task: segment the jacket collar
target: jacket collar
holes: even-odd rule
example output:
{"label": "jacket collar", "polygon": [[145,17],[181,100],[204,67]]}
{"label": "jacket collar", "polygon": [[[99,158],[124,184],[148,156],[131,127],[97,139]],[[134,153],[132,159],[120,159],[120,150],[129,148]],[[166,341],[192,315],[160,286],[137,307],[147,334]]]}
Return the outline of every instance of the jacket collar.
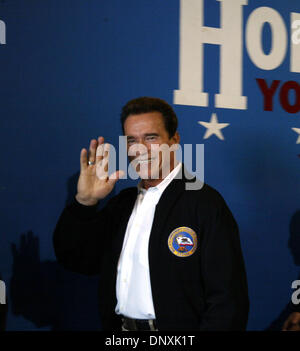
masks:
{"label": "jacket collar", "polygon": [[162,232],[164,226],[167,221],[171,211],[177,200],[181,194],[185,191],[194,191],[188,189],[202,189],[203,183],[194,176],[189,173],[183,164],[180,171],[177,175],[171,182],[164,191],[157,205],[156,204],[156,209],[152,227],[152,231],[158,233]]}

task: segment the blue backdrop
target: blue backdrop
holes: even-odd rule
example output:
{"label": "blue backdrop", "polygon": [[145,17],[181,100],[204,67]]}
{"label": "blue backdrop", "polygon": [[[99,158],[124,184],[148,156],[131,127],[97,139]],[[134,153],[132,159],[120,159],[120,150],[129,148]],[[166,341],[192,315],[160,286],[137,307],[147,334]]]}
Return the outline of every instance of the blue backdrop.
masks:
{"label": "blue backdrop", "polygon": [[[34,330],[101,329],[97,308],[98,277],[89,278],[66,271],[56,263],[52,243],[52,234],[57,220],[65,204],[75,191],[79,168],[79,149],[88,146],[90,139],[102,135],[112,144],[118,145],[118,137],[121,133],[119,118],[121,107],[130,99],[141,96],[154,96],[162,98],[172,104],[178,116],[181,143],[205,144],[205,180],[223,195],[238,222],[248,277],[250,300],[249,330],[277,329],[288,312],[292,281],[298,279],[300,259],[300,176],[300,117],[299,67],[300,57],[297,33],[293,33],[291,22],[300,11],[300,2],[293,0],[237,0],[238,6],[230,0],[205,0],[201,11],[189,17],[203,1],[185,0],[88,0],[1,0],[0,5],[1,29],[6,28],[5,41],[0,44],[1,150],[0,196],[1,216],[0,274],[7,287],[8,318],[7,330]],[[199,29],[201,18],[205,27],[224,27],[226,23],[219,20],[223,10],[233,15],[230,21],[240,29],[241,44],[235,47],[231,36],[224,36],[222,48],[232,45],[232,58],[239,50],[242,55],[240,66],[231,65],[227,59],[225,70],[221,70],[222,53],[219,44],[205,43],[202,62],[203,78],[193,82],[193,66],[185,65],[184,56],[190,45],[205,29]],[[221,82],[227,71],[232,75],[232,87],[241,84],[241,90],[227,93],[224,89],[225,103],[218,105],[213,95],[220,93]],[[264,80],[269,89],[273,80],[281,81],[272,99],[272,111],[265,106],[264,93],[256,79]],[[219,123],[228,123],[221,131],[223,139],[214,134],[205,138],[214,113]],[[259,7],[271,7],[274,11],[262,8],[261,13],[272,18],[261,27],[260,37],[255,36],[255,28],[259,27],[260,16],[255,13]],[[207,93],[207,104],[192,99],[193,90]],[[248,97],[238,109],[230,100],[237,94]],[[114,192],[134,184],[129,180],[120,180]],[[176,90],[186,91],[184,100],[176,99]],[[189,55],[198,60],[197,45]],[[239,6],[242,12],[240,19],[233,10]],[[287,34],[285,47],[282,22]]]}

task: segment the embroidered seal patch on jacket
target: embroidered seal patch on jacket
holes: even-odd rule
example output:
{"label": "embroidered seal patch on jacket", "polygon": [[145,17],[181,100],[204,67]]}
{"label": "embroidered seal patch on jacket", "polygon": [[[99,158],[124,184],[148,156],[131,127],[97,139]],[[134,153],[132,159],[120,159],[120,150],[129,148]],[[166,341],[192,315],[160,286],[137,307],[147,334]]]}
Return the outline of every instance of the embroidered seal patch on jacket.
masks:
{"label": "embroidered seal patch on jacket", "polygon": [[174,230],[173,230],[169,236],[168,241],[168,246],[171,252],[175,255],[181,257],[186,257],[192,255],[195,251],[197,247],[197,237],[195,231],[188,227],[179,227]]}

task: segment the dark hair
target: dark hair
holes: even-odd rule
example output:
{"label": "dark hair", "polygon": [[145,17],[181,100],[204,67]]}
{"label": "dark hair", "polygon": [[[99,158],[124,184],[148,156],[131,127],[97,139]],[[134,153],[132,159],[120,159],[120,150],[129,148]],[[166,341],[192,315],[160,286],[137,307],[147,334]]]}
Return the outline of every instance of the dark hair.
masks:
{"label": "dark hair", "polygon": [[121,121],[123,132],[124,134],[124,124],[126,119],[131,115],[136,115],[151,112],[160,112],[163,117],[165,128],[168,133],[170,138],[174,135],[177,129],[178,123],[177,117],[174,111],[170,105],[165,101],[161,99],[152,97],[141,97],[131,100],[122,108],[121,117]]}

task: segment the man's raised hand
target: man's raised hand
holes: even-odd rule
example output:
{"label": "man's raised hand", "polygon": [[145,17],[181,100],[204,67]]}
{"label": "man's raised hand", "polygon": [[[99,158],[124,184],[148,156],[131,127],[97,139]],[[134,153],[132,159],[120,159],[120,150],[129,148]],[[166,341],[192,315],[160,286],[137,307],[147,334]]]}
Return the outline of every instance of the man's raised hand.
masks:
{"label": "man's raised hand", "polygon": [[83,205],[90,206],[97,204],[99,200],[105,198],[112,190],[116,182],[125,173],[122,171],[117,171],[108,176],[109,145],[110,144],[104,144],[104,137],[98,137],[98,140],[92,139],[90,143],[89,152],[84,148],[81,150],[80,159],[80,173],[77,188],[76,200]]}

